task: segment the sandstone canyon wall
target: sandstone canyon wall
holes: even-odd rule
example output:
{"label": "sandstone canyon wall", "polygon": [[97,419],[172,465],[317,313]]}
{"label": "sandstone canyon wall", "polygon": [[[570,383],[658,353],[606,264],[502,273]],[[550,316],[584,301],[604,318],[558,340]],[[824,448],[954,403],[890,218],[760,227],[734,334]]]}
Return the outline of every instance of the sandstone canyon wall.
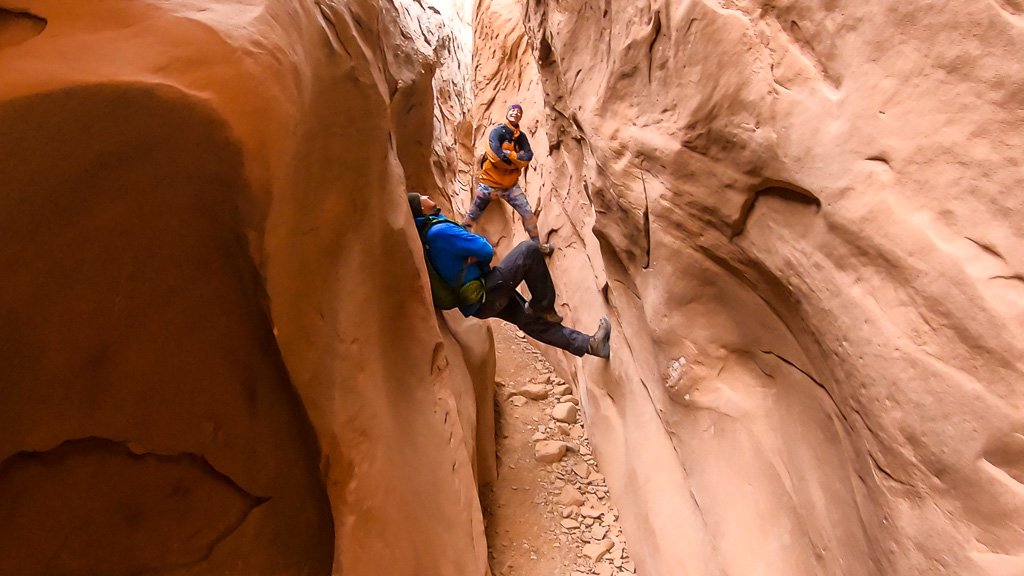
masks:
{"label": "sandstone canyon wall", "polygon": [[[1024,147],[1024,5],[1004,0],[900,3],[643,0],[480,0],[475,17],[476,149],[481,150],[486,125],[501,119],[508,101],[521,101],[537,158],[527,178],[527,193],[539,213],[542,235],[559,246],[551,260],[566,322],[589,330],[603,312],[614,318],[611,362],[552,355],[580,390],[594,446],[619,508],[640,573],[658,575],[967,574],[1024,575],[1024,224]],[[492,240],[524,235],[506,206],[483,222]]]}
{"label": "sandstone canyon wall", "polygon": [[429,2],[194,0],[3,0],[0,4],[0,245],[0,517],[0,574],[211,574],[482,575],[488,573],[476,481],[493,474],[492,423],[475,420],[478,390],[487,409],[494,362],[485,327],[456,321],[449,330],[430,307],[418,243],[404,198],[405,181],[428,192],[444,191],[455,155],[445,131],[455,129],[469,102],[464,79],[469,43],[443,21],[454,17]]}

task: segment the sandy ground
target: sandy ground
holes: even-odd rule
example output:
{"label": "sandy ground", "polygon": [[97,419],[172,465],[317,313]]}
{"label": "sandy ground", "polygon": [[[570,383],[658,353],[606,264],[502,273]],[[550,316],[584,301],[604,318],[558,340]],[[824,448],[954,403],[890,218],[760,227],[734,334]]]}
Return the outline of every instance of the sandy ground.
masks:
{"label": "sandy ground", "polygon": [[[491,566],[495,576],[530,576],[629,575],[635,573],[607,488],[593,458],[582,423],[557,422],[551,415],[556,405],[575,402],[570,391],[539,353],[515,326],[493,319],[497,353],[497,432],[498,480],[484,496]],[[551,464],[538,462],[535,456],[535,444],[543,440],[566,442],[568,450],[561,460]],[[531,384],[535,395],[546,389],[547,399],[529,399],[516,392]]]}

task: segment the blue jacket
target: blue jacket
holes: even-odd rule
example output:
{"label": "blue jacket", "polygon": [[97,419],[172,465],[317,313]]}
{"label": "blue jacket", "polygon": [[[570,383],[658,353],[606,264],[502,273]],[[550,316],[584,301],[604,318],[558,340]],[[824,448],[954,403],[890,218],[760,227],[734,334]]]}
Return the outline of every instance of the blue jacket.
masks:
{"label": "blue jacket", "polygon": [[[465,229],[457,224],[446,219],[442,223],[436,224],[427,231],[427,252],[430,262],[439,275],[449,284],[458,285],[484,276],[490,269],[490,264],[494,254],[492,246],[486,239]],[[478,310],[479,304],[459,308],[465,316],[470,316]],[[425,223],[425,217],[415,219],[418,230]],[[476,259],[476,263],[468,264],[466,260],[471,257]]]}

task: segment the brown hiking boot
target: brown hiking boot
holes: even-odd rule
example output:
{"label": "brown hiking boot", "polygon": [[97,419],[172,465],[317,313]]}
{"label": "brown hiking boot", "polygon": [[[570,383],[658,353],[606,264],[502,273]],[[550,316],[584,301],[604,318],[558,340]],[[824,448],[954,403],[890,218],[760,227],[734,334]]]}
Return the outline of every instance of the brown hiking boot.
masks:
{"label": "brown hiking boot", "polygon": [[610,337],[611,327],[610,322],[607,317],[601,317],[597,331],[590,338],[588,349],[588,353],[595,356],[606,359],[610,357]]}
{"label": "brown hiking boot", "polygon": [[546,256],[551,255],[554,251],[554,245],[551,243],[540,243],[539,245],[541,253]]}

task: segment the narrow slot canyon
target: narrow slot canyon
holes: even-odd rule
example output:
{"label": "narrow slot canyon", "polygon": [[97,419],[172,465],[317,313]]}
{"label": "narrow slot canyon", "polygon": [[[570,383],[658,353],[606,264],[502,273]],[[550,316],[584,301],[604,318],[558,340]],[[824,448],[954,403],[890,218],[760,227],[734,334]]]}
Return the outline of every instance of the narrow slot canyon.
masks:
{"label": "narrow slot canyon", "polygon": [[[213,575],[454,576],[1017,576],[1024,570],[1024,200],[1024,63],[1020,2],[951,0],[940,10],[923,0],[898,5],[752,0],[96,0],[0,0],[0,409],[0,574],[19,576]],[[494,250],[491,262],[463,259],[461,271],[479,265],[487,298],[455,310],[435,308],[427,233],[418,228],[409,191],[428,196],[451,221],[466,222],[481,186],[493,196],[469,230]],[[531,267],[543,260],[556,293],[551,310],[526,310],[513,325],[506,307],[545,300],[545,286],[510,297],[492,271],[533,238]],[[531,147],[486,153],[496,126]],[[571,330],[550,336],[554,317]],[[524,195],[499,197],[514,181]]]}

